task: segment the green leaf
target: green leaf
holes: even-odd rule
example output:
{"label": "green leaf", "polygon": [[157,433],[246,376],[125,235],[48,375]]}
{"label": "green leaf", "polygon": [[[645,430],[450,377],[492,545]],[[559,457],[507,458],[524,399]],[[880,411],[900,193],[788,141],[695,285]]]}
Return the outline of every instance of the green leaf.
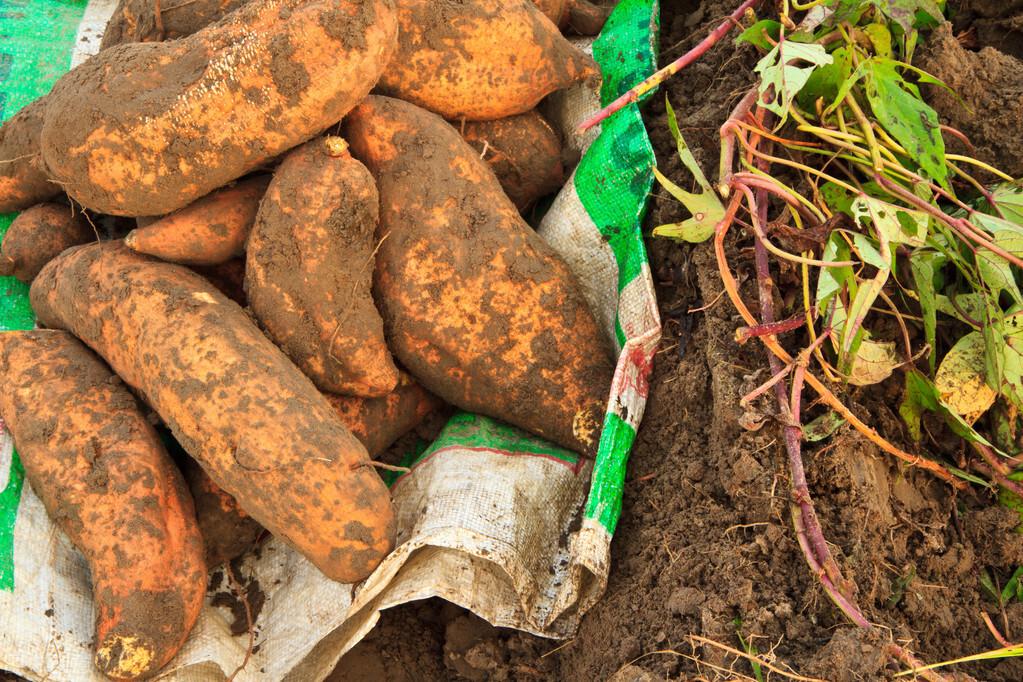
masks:
{"label": "green leaf", "polygon": [[661,173],[658,169],[654,169],[655,177],[662,186],[685,206],[692,217],[682,222],[656,226],[653,231],[654,236],[666,237],[694,243],[702,242],[713,236],[715,227],[724,218],[725,208],[704,174],[680,132],[674,110],[666,98],[666,107],[669,129],[675,141],[680,160],[690,172],[702,191],[698,194],[685,191]]}
{"label": "green leaf", "polygon": [[905,373],[905,391],[903,399],[899,407],[899,412],[906,424],[911,437],[916,443],[922,439],[921,421],[924,411],[938,411],[939,405],[937,391],[924,375],[913,370]]}
{"label": "green leaf", "polygon": [[866,227],[871,226],[891,244],[904,244],[915,247],[925,245],[930,218],[923,212],[900,207],[861,193],[850,203],[849,212],[859,225]]}
{"label": "green leaf", "polygon": [[830,437],[847,421],[837,413],[831,410],[829,410],[804,426],[802,430],[803,441],[812,442],[818,442]]}
{"label": "green leaf", "polygon": [[982,323],[985,318],[986,302],[986,295],[979,293],[969,293],[965,294],[955,294],[955,305],[952,301],[952,297],[941,294],[936,295],[935,299],[938,311],[972,326],[971,320]]}
{"label": "green leaf", "polygon": [[1007,220],[1017,225],[1023,226],[1023,185],[1016,183],[1003,183],[993,189],[992,194],[996,204],[1002,212]]}
{"label": "green leaf", "polygon": [[1001,594],[1001,600],[1002,604],[1006,604],[1016,597],[1020,588],[1020,577],[1023,576],[1023,567],[1018,567],[1003,588]]}
{"label": "green leaf", "polygon": [[910,158],[931,178],[948,189],[947,170],[945,163],[945,149],[936,112],[919,98],[907,91],[904,79],[897,72],[894,64],[888,60],[871,59],[862,63],[860,67],[867,67],[864,92],[876,118],[892,137],[906,149]]}
{"label": "green leaf", "polygon": [[[758,88],[763,106],[779,116],[779,127],[786,119],[791,102],[806,84],[813,71],[820,66],[832,63],[833,59],[820,44],[805,44],[782,40],[758,62],[754,70],[760,75],[761,80]],[[796,66],[798,62],[805,62],[809,66]]]}
{"label": "green leaf", "polygon": [[[852,65],[849,49],[843,46],[836,49],[831,53],[833,61],[829,64],[823,65],[813,71],[798,96],[798,102],[804,110],[813,111],[815,102],[819,99],[823,99],[827,103],[833,102],[844,82],[850,78],[852,71]],[[794,38],[789,36],[789,41]]]}
{"label": "green leaf", "polygon": [[[815,301],[820,309],[824,308],[832,297],[842,289],[847,281],[854,276],[854,272],[851,266],[830,266],[820,268]],[[851,253],[847,243],[840,233],[836,231],[831,234],[825,245],[822,256],[822,260],[831,262],[838,261],[849,261]]]}
{"label": "green leaf", "polygon": [[988,364],[988,383],[1017,407],[1023,407],[1023,313],[1017,313],[993,321],[985,326],[986,355],[992,360]]}
{"label": "green leaf", "polygon": [[774,45],[766,38],[768,37],[776,44],[779,40],[781,25],[778,21],[767,19],[763,19],[756,22],[742,32],[735,40],[736,44],[744,43],[748,43],[765,50],[770,50]]}
{"label": "green leaf", "polygon": [[1000,604],[1001,593],[995,586],[993,581],[987,569],[982,569],[980,576],[980,583],[985,589],[991,595],[995,602]]}
{"label": "green leaf", "polygon": [[937,353],[936,336],[936,314],[937,310],[936,293],[934,284],[935,264],[941,256],[933,251],[919,251],[912,254],[909,260],[915,290],[921,309],[926,342],[930,348],[929,359],[930,370],[933,375],[935,370]]}
{"label": "green leaf", "polygon": [[832,16],[828,20],[828,24],[833,26],[843,22],[847,22],[851,24],[856,24],[864,13],[869,9],[870,5],[862,0],[826,0],[825,6],[833,12]]}

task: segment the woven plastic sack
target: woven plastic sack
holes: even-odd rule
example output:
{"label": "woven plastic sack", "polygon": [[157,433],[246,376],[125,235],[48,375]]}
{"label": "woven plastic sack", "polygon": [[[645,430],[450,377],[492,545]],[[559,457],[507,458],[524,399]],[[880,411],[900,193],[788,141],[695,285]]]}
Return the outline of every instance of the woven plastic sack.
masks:
{"label": "woven plastic sack", "polygon": [[[620,513],[626,461],[644,410],[648,376],[661,329],[640,229],[655,160],[636,104],[630,106],[587,135],[575,134],[580,119],[646,76],[655,68],[658,18],[657,0],[621,0],[598,40],[583,43],[602,67],[604,79],[600,93],[579,86],[551,97],[544,109],[582,159],[539,226],[539,233],[559,251],[584,285],[586,297],[619,354],[598,456],[593,462],[495,420],[464,413],[455,414],[434,443],[405,463],[411,470],[390,480],[399,529],[397,547],[367,581],[355,586],[331,582],[288,546],[272,538],[245,558],[238,572],[245,582],[258,583],[267,600],[252,625],[256,647],[242,670],[250,638],[231,634],[232,613],[212,605],[213,591],[187,644],[158,678],[168,680],[261,680],[321,680],[374,625],[382,609],[435,595],[464,606],[494,624],[557,638],[571,637],[584,613],[600,598],[607,584],[610,542]],[[31,490],[8,436],[0,435],[0,667],[35,681],[72,682],[101,679],[91,663],[93,616],[89,575],[83,559],[51,521]],[[0,0],[0,120],[49,90],[62,73],[94,52],[115,2],[109,0]],[[0,278],[0,330],[33,328],[26,287],[11,278]],[[3,232],[13,216],[0,217]]]}

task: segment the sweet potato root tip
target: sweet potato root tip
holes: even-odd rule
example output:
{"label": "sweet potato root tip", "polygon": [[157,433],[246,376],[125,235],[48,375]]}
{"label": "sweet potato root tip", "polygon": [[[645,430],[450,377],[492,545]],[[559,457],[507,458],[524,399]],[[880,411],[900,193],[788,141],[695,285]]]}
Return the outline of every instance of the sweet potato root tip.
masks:
{"label": "sweet potato root tip", "polygon": [[185,207],[147,225],[138,227],[125,236],[125,245],[138,252],[151,255],[166,261],[189,265],[210,266],[220,264],[242,255],[262,197],[270,181],[270,176],[260,175],[240,181],[234,185],[217,190]]}
{"label": "sweet potato root tip", "polygon": [[395,388],[399,376],[383,336],[383,323],[373,303],[371,291],[376,245],[374,237],[378,220],[379,201],[374,182],[368,170],[348,153],[343,139],[332,137],[316,139],[290,152],[279,167],[260,207],[247,249],[245,281],[249,305],[267,333],[321,390],[366,397],[384,397]]}
{"label": "sweet potato root tip", "polygon": [[491,167],[508,196],[522,212],[539,198],[555,191],[564,184],[564,168],[562,162],[562,150],[560,137],[536,110],[496,121],[466,122],[461,130],[463,137]]}
{"label": "sweet potato root tip", "polygon": [[100,52],[63,76],[49,93],[41,136],[43,160],[56,181],[80,204],[107,214],[123,216],[159,215],[169,213],[253,170],[334,124],[370,91],[389,62],[397,42],[396,14],[391,0],[253,0],[217,22],[189,36],[169,42],[124,44]]}
{"label": "sweet potato root tip", "polygon": [[115,679],[136,679],[153,675],[175,655],[185,641],[201,610],[206,588],[206,564],[191,499],[178,472],[151,425],[146,420],[130,392],[93,353],[64,331],[0,332],[0,371],[5,389],[0,394],[0,414],[12,434],[30,484],[53,519],[64,530],[89,563],[96,609],[95,664],[102,673]]}
{"label": "sweet potato root tip", "polygon": [[349,471],[350,464],[369,459],[366,450],[341,424],[329,403],[273,343],[267,339],[239,306],[190,269],[136,254],[117,241],[71,248],[49,263],[34,281],[29,297],[42,325],[70,330],[99,353],[126,382],[137,390],[168,425],[183,448],[196,458],[218,486],[230,493],[249,514],[272,533],[293,545],[328,577],[344,582],[356,582],[367,577],[394,545],[395,524],[388,491],[377,474],[367,469]]}
{"label": "sweet potato root tip", "polygon": [[30,207],[14,218],[0,246],[0,274],[11,275],[27,283],[31,281],[48,261],[54,258],[67,248],[94,240],[96,235],[81,213],[75,212],[68,206],[46,203]]}
{"label": "sweet potato root tip", "polygon": [[577,33],[583,36],[595,36],[600,33],[610,13],[609,8],[591,3],[586,0],[574,0],[570,4],[567,22],[567,26]]}
{"label": "sweet potato root tip", "polygon": [[401,98],[437,113],[450,120],[488,120],[507,117],[531,110],[547,94],[582,80],[597,77],[599,72],[592,59],[571,45],[530,0],[468,0],[461,2],[438,2],[434,0],[398,0],[399,44],[393,60],[381,76],[378,90],[383,94]]}
{"label": "sweet potato root tip", "polygon": [[44,96],[28,104],[0,126],[0,213],[19,211],[52,198],[61,192],[61,187],[51,181],[42,161],[40,140],[44,114],[50,98]]}
{"label": "sweet potato root tip", "polygon": [[527,226],[490,171],[451,125],[415,105],[384,97],[370,96],[345,119],[344,130],[354,155],[365,163],[377,179],[381,207],[379,234],[388,234],[378,253],[374,290],[392,352],[423,386],[455,406],[500,418],[586,455],[595,455],[613,371],[608,348],[571,272],[549,245]]}

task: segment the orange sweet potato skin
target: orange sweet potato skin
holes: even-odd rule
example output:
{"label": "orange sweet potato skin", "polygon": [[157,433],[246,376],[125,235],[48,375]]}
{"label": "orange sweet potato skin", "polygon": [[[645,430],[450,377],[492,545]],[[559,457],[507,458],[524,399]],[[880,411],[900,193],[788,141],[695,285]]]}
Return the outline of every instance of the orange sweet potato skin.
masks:
{"label": "orange sweet potato skin", "polygon": [[170,428],[181,446],[201,463],[216,484],[232,494],[249,514],[274,534],[293,545],[331,579],[354,583],[366,577],[393,547],[395,528],[388,490],[367,462],[366,449],[344,428],[328,402],[305,376],[267,339],[242,309],[189,269],[136,254],[117,241],[72,248],[48,264],[34,281],[29,296],[41,324],[70,330],[101,355],[126,382],[137,390]]}
{"label": "orange sweet potato skin", "polygon": [[48,105],[48,97],[42,97],[28,104],[0,126],[0,213],[18,211],[52,198],[61,192],[61,187],[51,181],[42,160],[40,141],[44,114]]}
{"label": "orange sweet potato skin", "polygon": [[372,95],[346,118],[344,127],[354,155],[365,163],[376,178],[381,200],[380,234],[389,234],[379,249],[374,286],[391,351],[426,388],[455,406],[499,418],[589,456],[596,452],[613,369],[596,322],[566,264],[524,221],[504,194],[492,172],[450,124],[410,103]]}
{"label": "orange sweet potato skin", "polygon": [[401,373],[398,385],[392,393],[380,398],[363,398],[325,394],[341,420],[351,432],[367,449],[371,457],[375,457],[386,450],[399,438],[414,428],[435,410],[442,406],[443,402],[427,391],[408,375]]}
{"label": "orange sweet potato skin", "polygon": [[44,162],[52,175],[72,197],[85,206],[107,214],[126,216],[167,214],[241,176],[331,126],[372,89],[395,47],[397,26],[391,0],[254,0],[199,32],[173,42],[124,44],[101,52],[63,76],[49,93],[41,139]]}
{"label": "orange sweet potato skin", "polygon": [[121,0],[113,13],[104,33],[100,48],[102,50],[121,44],[136,42],[155,42],[189,36],[225,16],[249,0],[190,0],[179,2],[172,2],[153,0]]}
{"label": "orange sweet potato skin", "polygon": [[351,157],[340,137],[316,138],[291,152],[279,166],[259,210],[246,252],[245,290],[250,306],[267,333],[321,390],[365,397],[383,397],[393,390],[399,378],[383,336],[383,323],[375,307],[371,292],[379,198],[372,177],[363,165]]}
{"label": "orange sweet potato skin", "polygon": [[270,180],[270,176],[255,176],[218,190],[169,215],[130,232],[125,238],[125,244],[137,252],[151,255],[169,262],[191,265],[217,265],[242,255],[262,197]]}
{"label": "orange sweet potato skin", "polygon": [[564,184],[564,171],[560,138],[547,121],[534,110],[523,114],[493,121],[467,122],[460,129],[462,136],[481,156],[491,167],[507,195],[520,210],[525,210],[539,198],[555,191]]}
{"label": "orange sweet potato skin", "polygon": [[71,207],[58,204],[46,203],[28,208],[13,220],[0,245],[0,275],[13,276],[26,283],[31,282],[45,264],[67,248],[94,240],[96,235],[81,213],[73,212]]}
{"label": "orange sweet potato skin", "polygon": [[198,617],[206,590],[206,572],[201,539],[189,494],[179,473],[129,391],[93,353],[64,331],[0,332],[0,367],[4,388],[0,393],[0,414],[13,437],[30,483],[49,513],[88,560],[92,577],[96,615],[95,662],[100,671],[115,679],[136,679],[154,674],[177,653]]}
{"label": "orange sweet potato skin", "polygon": [[466,0],[458,2],[439,2],[435,0],[397,0],[400,28],[398,50],[386,71],[382,74],[378,88],[380,93],[412,102],[452,120],[488,120],[507,117],[530,110],[549,93],[597,75],[598,71],[592,59],[572,46],[530,0]]}
{"label": "orange sweet potato skin", "polygon": [[[364,398],[324,394],[346,427],[367,449],[371,457],[375,457],[416,426],[428,415],[443,404],[440,400],[426,391],[407,375],[402,374],[398,387],[390,394],[381,398]],[[208,566],[217,566],[240,556],[257,541],[264,529],[244,511],[233,497],[214,483],[198,464],[191,460],[182,467],[195,501],[198,521],[206,546]]]}

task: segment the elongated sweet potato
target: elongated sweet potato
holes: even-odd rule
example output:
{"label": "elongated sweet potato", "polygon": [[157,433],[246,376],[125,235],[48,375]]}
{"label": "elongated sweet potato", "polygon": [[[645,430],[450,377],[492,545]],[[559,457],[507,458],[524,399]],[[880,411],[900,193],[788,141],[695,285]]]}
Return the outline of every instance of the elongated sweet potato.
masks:
{"label": "elongated sweet potato", "polygon": [[101,52],[63,76],[49,94],[41,139],[45,165],[68,194],[87,207],[113,215],[131,216],[167,214],[239,177],[334,124],[372,89],[395,47],[397,27],[391,0],[254,0],[192,36],[169,42],[124,44]]}
{"label": "elongated sweet potato", "polygon": [[232,186],[220,189],[167,216],[132,231],[125,237],[125,244],[137,252],[151,255],[166,261],[191,265],[216,265],[244,255],[246,243],[262,197],[270,180],[269,176],[260,175],[243,180]]}
{"label": "elongated sweet potato", "polygon": [[195,504],[196,516],[206,550],[206,563],[210,568],[218,566],[239,556],[254,545],[263,531],[262,526],[241,508],[235,498],[215,484],[195,460],[186,458],[181,467]]}
{"label": "elongated sweet potato", "polygon": [[393,546],[395,528],[388,490],[370,466],[365,448],[342,425],[328,402],[288,359],[260,331],[241,308],[188,268],[138,255],[117,241],[70,248],[44,268],[31,285],[30,300],[41,324],[68,329],[103,356],[124,381],[138,390],[172,431],[180,444],[264,527],[291,544],[331,579],[353,583],[366,577]]}
{"label": "elongated sweet potato", "polygon": [[[325,394],[341,420],[353,435],[361,441],[373,458],[387,449],[399,438],[422,422],[425,417],[442,405],[441,401],[426,391],[406,374],[402,374],[397,389],[383,398],[363,398]],[[186,479],[194,497],[197,517],[206,547],[207,564],[212,567],[237,558],[255,543],[263,531],[262,527],[246,513],[232,496],[215,484],[196,462],[190,460],[183,467]]]}
{"label": "elongated sweet potato", "polygon": [[0,213],[22,210],[38,203],[46,201],[60,193],[61,187],[51,181],[42,160],[40,141],[43,119],[49,101],[47,97],[42,97],[28,104],[0,126]]}
{"label": "elongated sweet potato", "polygon": [[200,613],[207,584],[202,542],[190,498],[181,477],[151,425],[145,419],[130,392],[95,355],[65,331],[0,332],[0,370],[4,387],[0,394],[0,414],[12,434],[30,483],[49,513],[89,562],[96,609],[95,664],[102,673],[115,679],[135,679],[152,675],[178,652]]}
{"label": "elongated sweet potato", "polygon": [[559,136],[542,116],[534,110],[526,113],[494,121],[466,122],[461,128],[462,136],[492,168],[507,195],[521,211],[527,208],[540,197],[559,189],[564,183],[564,171],[561,155],[561,144]]}
{"label": "elongated sweet potato", "polygon": [[104,33],[100,48],[102,50],[121,44],[136,42],[153,42],[184,37],[192,34],[225,16],[249,0],[121,0],[111,16]]}
{"label": "elongated sweet potato", "polygon": [[31,282],[45,264],[67,248],[96,239],[96,235],[80,212],[75,212],[71,207],[58,204],[46,203],[31,207],[15,217],[4,236],[0,250],[0,275],[13,276],[24,282]]}
{"label": "elongated sweet potato", "polygon": [[391,351],[426,388],[453,405],[504,420],[589,456],[596,452],[612,375],[611,363],[600,332],[571,272],[553,250],[524,222],[491,171],[451,125],[414,105],[385,97],[370,96],[345,119],[345,131],[353,152],[376,176],[381,202],[379,234],[388,234],[378,253],[374,288]]}
{"label": "elongated sweet potato", "polygon": [[400,28],[398,49],[393,60],[381,77],[378,89],[383,94],[401,98],[440,114],[450,120],[490,120],[527,112],[552,91],[564,88],[575,82],[596,76],[598,72],[592,59],[571,45],[530,0],[461,0],[457,2],[430,0],[397,0]]}
{"label": "elongated sweet potato", "polygon": [[268,334],[321,390],[367,397],[385,396],[394,389],[399,377],[383,337],[383,323],[375,307],[371,291],[374,262],[375,232],[378,220],[378,196],[373,179],[365,167],[351,156],[344,141],[336,137],[317,138],[290,153],[279,167],[261,205],[246,253],[245,287],[250,306]]}

